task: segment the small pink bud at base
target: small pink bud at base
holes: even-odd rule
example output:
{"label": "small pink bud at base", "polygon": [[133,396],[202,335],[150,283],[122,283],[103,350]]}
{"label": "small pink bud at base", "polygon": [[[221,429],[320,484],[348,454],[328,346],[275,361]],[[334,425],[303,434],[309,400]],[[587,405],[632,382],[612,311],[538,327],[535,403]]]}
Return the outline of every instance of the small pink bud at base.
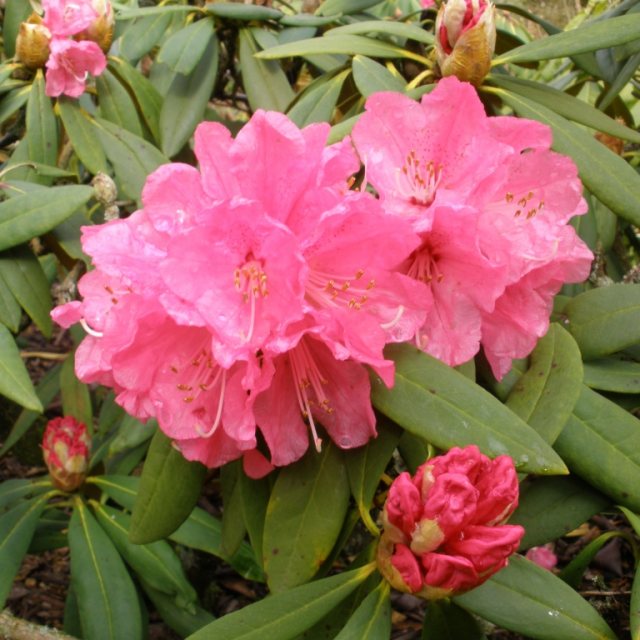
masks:
{"label": "small pink bud at base", "polygon": [[41,19],[37,14],[33,13],[26,22],[21,22],[16,42],[16,59],[21,62],[29,69],[36,69],[44,67],[50,53],[49,44],[51,37],[49,30],[42,23]]}
{"label": "small pink bud at base", "polygon": [[75,490],[83,483],[87,472],[91,443],[90,437],[85,425],[71,416],[60,418],[55,418],[48,423],[44,433],[42,446],[44,459],[52,479],[54,486],[63,491],[68,492]]}
{"label": "small pink bud at base", "polygon": [[463,593],[481,584],[507,564],[509,556],[515,552],[524,533],[523,527],[502,524],[517,506],[519,488],[513,461],[506,455],[492,460],[480,453],[476,446],[454,448],[445,455],[433,458],[420,467],[414,476],[403,472],[391,485],[381,518],[384,530],[378,546],[377,561],[379,571],[395,589],[429,600],[433,600]]}
{"label": "small pink bud at base", "polygon": [[539,566],[550,571],[551,571],[556,567],[558,559],[555,553],[547,546],[537,546],[529,549],[526,554],[525,557]]}

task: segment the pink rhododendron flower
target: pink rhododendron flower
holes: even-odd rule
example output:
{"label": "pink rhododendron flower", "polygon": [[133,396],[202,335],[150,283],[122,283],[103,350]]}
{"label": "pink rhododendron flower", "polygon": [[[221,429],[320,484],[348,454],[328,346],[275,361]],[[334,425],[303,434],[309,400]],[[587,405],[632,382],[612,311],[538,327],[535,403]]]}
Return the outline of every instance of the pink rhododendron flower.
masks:
{"label": "pink rhododendron flower", "polygon": [[551,571],[556,567],[558,560],[556,555],[548,545],[543,546],[538,546],[530,548],[525,555],[526,558],[544,569]]}
{"label": "pink rhododendron flower", "polygon": [[[366,364],[372,365],[388,384],[393,383],[393,364],[382,356],[387,342],[410,339],[425,315],[415,302],[425,285],[397,272],[396,267],[421,243],[410,222],[389,217],[371,194],[348,192],[348,179],[359,166],[349,142],[325,147],[329,125],[314,125],[300,130],[282,114],[258,111],[234,141],[223,126],[204,122],[195,132],[195,150],[200,169],[177,163],[162,166],[149,176],[142,195],[143,208],[128,218],[83,229],[82,245],[96,267],[78,283],[83,299],[54,309],[53,317],[65,327],[79,321],[89,333],[76,352],[76,372],[82,380],[111,386],[124,409],[142,419],[154,417],[186,457],[214,467],[244,455],[248,472],[255,476],[300,458],[309,446],[308,431],[319,449],[319,424],[340,447],[360,446],[376,433]],[[269,449],[268,455],[256,449],[260,431]]]}
{"label": "pink rhododendron flower", "polygon": [[399,475],[391,485],[383,513],[383,531],[378,550],[378,566],[383,575],[395,588],[429,599],[437,599],[465,592],[481,584],[508,563],[508,557],[515,552],[524,533],[521,526],[503,524],[516,507],[518,500],[518,481],[513,462],[508,456],[499,456],[492,460],[483,455],[475,445],[463,449],[453,448],[447,454],[431,459],[419,468],[413,478],[406,472]]}
{"label": "pink rhododendron flower", "polygon": [[95,76],[101,74],[106,67],[106,59],[101,49],[96,43],[89,41],[78,42],[71,39],[60,39],[54,37],[50,43],[50,55],[46,64],[46,84],[45,89],[47,96],[56,97],[64,94],[70,97],[79,97],[84,91],[88,72]]}
{"label": "pink rhododendron flower", "polygon": [[42,0],[42,6],[44,10],[43,24],[49,29],[53,37],[62,38],[66,36],[73,36],[88,28],[99,16],[90,0]]}
{"label": "pink rhododendron flower", "polygon": [[83,483],[87,471],[91,445],[91,439],[85,424],[70,416],[56,418],[49,421],[45,430],[42,443],[43,457],[55,486],[64,491],[72,491]]}
{"label": "pink rhododendron flower", "polygon": [[371,96],[352,136],[365,166],[367,181],[375,188],[386,211],[410,221],[423,242],[401,266],[401,271],[426,284],[429,292],[420,298],[427,316],[416,336],[416,345],[452,366],[463,363],[483,347],[496,377],[500,378],[509,370],[512,360],[527,355],[547,330],[553,297],[565,282],[579,282],[588,276],[592,254],[566,222],[587,210],[574,162],[550,150],[551,136],[549,128],[537,122],[511,117],[488,117],[472,86],[447,77],[419,104],[400,94],[380,93]]}

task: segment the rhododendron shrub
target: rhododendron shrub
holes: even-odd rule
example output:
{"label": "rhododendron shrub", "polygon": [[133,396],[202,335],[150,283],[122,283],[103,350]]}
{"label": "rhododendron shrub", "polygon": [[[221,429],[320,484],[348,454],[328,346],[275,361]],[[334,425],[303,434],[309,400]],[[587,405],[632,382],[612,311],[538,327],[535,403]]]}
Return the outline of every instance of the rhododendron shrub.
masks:
{"label": "rhododendron shrub", "polygon": [[414,341],[420,348],[451,365],[462,364],[483,348],[495,376],[500,379],[510,369],[512,360],[528,355],[547,330],[554,296],[565,282],[580,282],[588,276],[593,255],[568,222],[573,217],[587,211],[575,165],[569,158],[550,151],[551,135],[549,128],[535,121],[511,117],[488,117],[473,87],[452,77],[443,79],[419,104],[395,92],[371,95],[352,135],[365,167],[367,181],[375,188],[386,211],[400,219],[410,221],[423,243],[403,264],[401,271],[426,284],[428,292],[420,299],[427,316]]}
{"label": "rhododendron shrub", "polygon": [[503,524],[518,505],[518,481],[512,459],[507,456],[499,456],[492,461],[481,453],[476,446],[452,448],[447,454],[430,459],[411,476],[406,472],[401,473],[391,485],[383,511],[383,533],[379,543],[377,560],[379,569],[395,588],[431,600],[463,593],[479,585],[507,564],[509,556],[515,552],[524,533],[522,526]]}
{"label": "rhododendron shrub", "polygon": [[[143,208],[129,218],[83,229],[83,247],[96,267],[79,282],[83,302],[72,302],[53,311],[55,319],[65,326],[80,321],[89,333],[76,354],[76,370],[82,380],[114,387],[120,404],[140,419],[154,417],[187,458],[216,467],[245,454],[246,471],[255,475],[301,458],[308,446],[310,433],[316,449],[322,448],[317,421],[341,448],[363,446],[376,433],[366,364],[376,370],[389,386],[393,384],[393,365],[381,352],[386,342],[410,340],[425,317],[416,304],[424,285],[394,270],[421,242],[409,223],[388,216],[371,194],[348,191],[348,179],[359,167],[349,141],[326,147],[327,126],[315,125],[300,130],[282,114],[258,111],[233,142],[224,126],[206,123],[196,130],[195,147],[201,170],[182,164],[164,165],[150,176],[142,194]],[[269,463],[257,449],[259,431],[268,445]]]}

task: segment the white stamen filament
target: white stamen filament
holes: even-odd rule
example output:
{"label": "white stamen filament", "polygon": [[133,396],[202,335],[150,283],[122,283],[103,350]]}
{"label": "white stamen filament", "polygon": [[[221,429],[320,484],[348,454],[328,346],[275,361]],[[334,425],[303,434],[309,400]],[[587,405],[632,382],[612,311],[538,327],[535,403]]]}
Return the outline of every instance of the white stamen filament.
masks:
{"label": "white stamen filament", "polygon": [[105,335],[101,332],[95,330],[90,327],[84,318],[80,318],[80,323],[83,328],[86,332],[88,334],[94,337],[100,338],[104,336]]}
{"label": "white stamen filament", "polygon": [[223,410],[226,381],[226,370],[221,368],[220,368],[210,386],[214,386],[222,373],[222,377],[220,389],[217,412],[212,427],[207,431],[202,430],[199,426],[195,429],[200,437],[211,437],[218,428],[220,424]]}

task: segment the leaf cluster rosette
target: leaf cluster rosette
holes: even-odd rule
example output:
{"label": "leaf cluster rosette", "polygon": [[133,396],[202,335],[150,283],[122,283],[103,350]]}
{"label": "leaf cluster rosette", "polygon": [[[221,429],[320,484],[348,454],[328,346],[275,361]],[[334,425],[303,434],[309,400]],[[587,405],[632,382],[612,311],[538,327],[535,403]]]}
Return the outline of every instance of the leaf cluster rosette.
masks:
{"label": "leaf cluster rosette", "polygon": [[403,471],[392,483],[383,510],[383,533],[379,542],[377,560],[380,571],[396,589],[433,600],[463,593],[483,583],[492,575],[507,565],[509,556],[515,552],[524,534],[523,526],[502,524],[518,505],[518,481],[512,459],[508,456],[499,456],[492,460],[482,454],[474,444],[463,449],[455,447],[445,454],[431,459],[418,468],[414,477]]}
{"label": "leaf cluster rosette", "polygon": [[40,68],[46,66],[46,94],[51,97],[66,95],[77,99],[85,90],[87,74],[98,76],[106,69],[107,63],[104,52],[108,51],[112,40],[114,20],[113,11],[109,0],[42,0],[43,16],[33,13],[29,19],[21,24],[16,44],[16,58],[30,68]]}

